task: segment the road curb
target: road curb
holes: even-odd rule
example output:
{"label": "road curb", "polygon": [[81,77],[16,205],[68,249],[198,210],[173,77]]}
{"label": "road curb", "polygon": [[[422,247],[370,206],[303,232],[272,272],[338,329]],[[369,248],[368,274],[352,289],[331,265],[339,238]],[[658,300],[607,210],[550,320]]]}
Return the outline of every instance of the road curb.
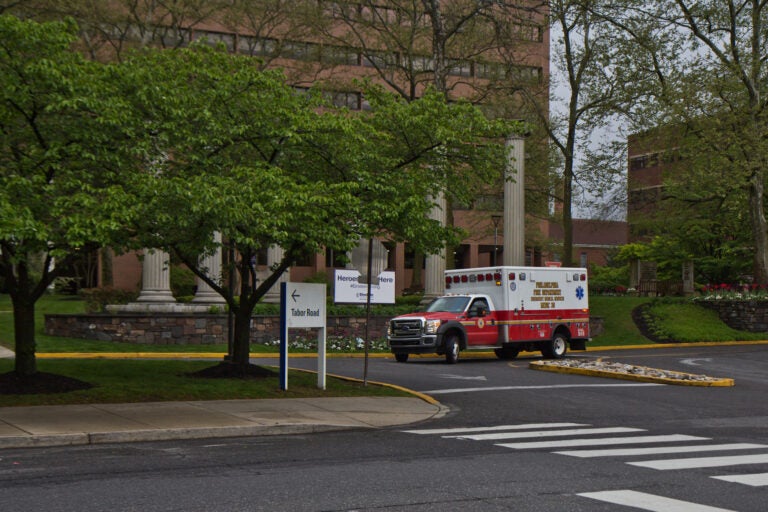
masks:
{"label": "road curb", "polygon": [[0,449],[69,446],[77,446],[132,442],[147,442],[162,441],[246,437],[311,434],[325,432],[348,430],[362,427],[343,425],[309,424],[291,424],[293,425],[216,427],[185,428],[105,432],[12,436],[0,437]]}
{"label": "road curb", "polygon": [[661,372],[679,377],[680,378],[660,377],[651,375],[637,374],[601,369],[594,369],[559,366],[555,361],[533,361],[529,363],[529,368],[536,370],[592,376],[634,381],[676,385],[708,387],[728,387],[736,385],[732,378],[715,378],[681,372],[654,369],[646,367],[632,366],[644,372]]}

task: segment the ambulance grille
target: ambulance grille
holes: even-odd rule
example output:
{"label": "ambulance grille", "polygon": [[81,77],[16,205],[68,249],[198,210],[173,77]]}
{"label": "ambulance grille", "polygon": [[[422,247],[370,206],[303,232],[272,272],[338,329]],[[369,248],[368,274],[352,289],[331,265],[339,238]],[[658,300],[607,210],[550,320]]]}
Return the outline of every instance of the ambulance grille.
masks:
{"label": "ambulance grille", "polygon": [[422,321],[419,319],[403,319],[399,320],[392,320],[392,333],[394,337],[403,337],[416,336],[420,334],[422,330]]}

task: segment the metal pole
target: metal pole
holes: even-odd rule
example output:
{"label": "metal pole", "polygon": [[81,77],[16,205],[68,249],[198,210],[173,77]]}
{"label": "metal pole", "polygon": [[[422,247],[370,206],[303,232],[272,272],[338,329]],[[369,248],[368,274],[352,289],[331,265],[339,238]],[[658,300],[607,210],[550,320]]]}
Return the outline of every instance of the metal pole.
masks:
{"label": "metal pole", "polygon": [[366,309],[366,320],[364,333],[365,337],[364,342],[364,365],[363,382],[364,386],[367,386],[367,379],[369,359],[369,331],[370,313],[371,301],[372,275],[372,261],[373,239],[369,238],[368,248],[367,269],[367,286]]}

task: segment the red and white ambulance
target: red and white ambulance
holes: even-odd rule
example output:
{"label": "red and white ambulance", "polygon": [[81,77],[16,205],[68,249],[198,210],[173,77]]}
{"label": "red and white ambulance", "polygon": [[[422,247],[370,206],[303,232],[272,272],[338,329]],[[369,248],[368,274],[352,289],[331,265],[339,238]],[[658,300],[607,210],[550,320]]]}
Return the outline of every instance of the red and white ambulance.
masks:
{"label": "red and white ambulance", "polygon": [[424,311],[399,316],[390,320],[387,335],[389,346],[397,361],[406,362],[410,354],[434,353],[445,356],[446,362],[453,364],[458,361],[460,350],[493,350],[500,359],[514,359],[520,351],[540,351],[546,358],[563,358],[569,345],[572,350],[585,350],[590,337],[587,270],[583,268],[539,267],[518,267],[504,266],[445,271],[446,295],[436,298]]}

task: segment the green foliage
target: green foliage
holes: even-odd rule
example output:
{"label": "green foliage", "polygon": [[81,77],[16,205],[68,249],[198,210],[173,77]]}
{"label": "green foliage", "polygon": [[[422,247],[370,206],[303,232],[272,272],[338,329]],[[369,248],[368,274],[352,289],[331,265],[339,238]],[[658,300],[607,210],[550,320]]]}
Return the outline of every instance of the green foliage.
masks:
{"label": "green foliage", "polygon": [[411,307],[415,308],[418,307],[423,299],[423,295],[419,294],[413,295],[405,295],[395,298],[396,304],[400,306]]}
{"label": "green foliage", "polygon": [[194,297],[195,291],[197,284],[197,279],[194,273],[189,269],[183,266],[175,265],[170,268],[170,284],[173,295],[178,298],[185,297]]}
{"label": "green foliage", "polygon": [[138,293],[109,287],[103,287],[99,288],[80,289],[79,294],[83,299],[85,303],[85,311],[89,313],[97,313],[106,311],[106,306],[112,304],[126,304],[133,301],[138,297]]}
{"label": "green foliage", "polygon": [[[113,87],[126,104],[119,128],[132,136],[126,188],[134,197],[129,231],[137,247],[156,247],[172,253],[189,268],[198,267],[201,254],[210,254],[221,245],[239,255],[234,267],[240,275],[239,301],[228,304],[236,317],[236,347],[247,343],[246,321],[254,306],[286,268],[304,255],[328,250],[347,252],[361,237],[380,236],[393,241],[404,241],[429,254],[460,238],[460,231],[430,218],[435,199],[444,193],[471,194],[504,166],[504,146],[493,141],[510,129],[505,123],[487,121],[477,109],[465,102],[448,103],[443,95],[428,89],[418,101],[406,102],[373,86],[365,92],[373,109],[357,116],[321,103],[319,94],[297,95],[278,71],[261,71],[254,59],[201,46],[171,52],[146,49],[110,67]],[[282,247],[284,256],[257,285],[250,262],[264,247]],[[246,352],[237,348],[237,360],[245,361]],[[224,296],[217,282],[208,283]]]}
{"label": "green foliage", "polygon": [[625,265],[618,266],[604,266],[592,265],[590,268],[589,284],[590,298],[595,294],[625,293],[629,285],[629,265]]}

